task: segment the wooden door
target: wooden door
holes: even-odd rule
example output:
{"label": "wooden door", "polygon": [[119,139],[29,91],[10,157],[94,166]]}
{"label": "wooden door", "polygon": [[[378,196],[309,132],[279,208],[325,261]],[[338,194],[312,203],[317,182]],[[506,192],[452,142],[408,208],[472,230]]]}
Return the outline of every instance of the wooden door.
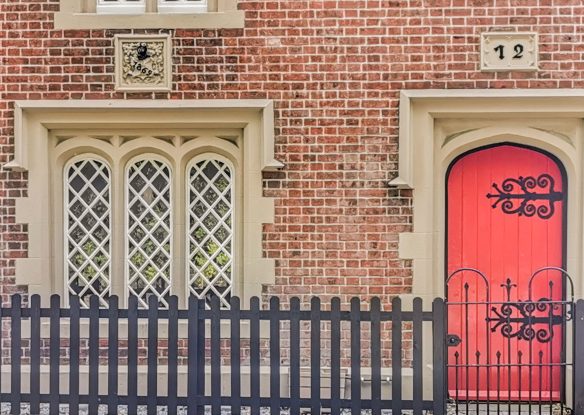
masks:
{"label": "wooden door", "polygon": [[[565,173],[559,161],[549,154],[531,148],[509,144],[502,144],[483,148],[464,154],[451,164],[447,177],[447,271],[447,275],[453,274],[447,282],[448,332],[451,336],[448,351],[448,385],[450,397],[461,400],[488,400],[559,401],[562,389],[563,326],[556,318],[550,301],[560,301],[564,298],[563,276],[559,271],[541,271],[529,284],[533,273],[544,267],[563,267],[565,246]],[[523,324],[529,316],[538,324]],[[525,304],[530,300],[539,301],[537,307]],[[477,270],[459,271],[465,267]]]}

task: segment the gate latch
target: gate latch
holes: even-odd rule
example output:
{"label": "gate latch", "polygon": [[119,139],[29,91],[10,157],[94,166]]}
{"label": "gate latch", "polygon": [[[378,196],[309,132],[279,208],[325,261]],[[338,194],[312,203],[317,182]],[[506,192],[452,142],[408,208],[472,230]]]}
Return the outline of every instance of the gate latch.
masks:
{"label": "gate latch", "polygon": [[460,337],[458,335],[452,334],[447,334],[446,339],[446,343],[448,347],[455,347],[459,345],[462,341]]}

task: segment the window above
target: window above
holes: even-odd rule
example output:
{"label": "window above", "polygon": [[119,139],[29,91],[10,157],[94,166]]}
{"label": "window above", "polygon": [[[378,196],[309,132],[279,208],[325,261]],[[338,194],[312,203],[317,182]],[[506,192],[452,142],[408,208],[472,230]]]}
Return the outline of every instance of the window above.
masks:
{"label": "window above", "polygon": [[157,4],[159,13],[184,13],[207,12],[207,0],[158,0]]}
{"label": "window above", "polygon": [[156,29],[192,28],[202,29],[225,28],[244,28],[244,12],[237,9],[237,0],[60,0],[60,11],[55,14],[55,28],[61,29]]}
{"label": "window above", "polygon": [[144,14],[148,9],[159,13],[203,13],[208,11],[208,7],[207,0],[96,0],[96,12],[100,14]]}
{"label": "window above", "polygon": [[146,4],[145,0],[97,0],[96,9],[97,13],[104,14],[138,14],[146,12]]}

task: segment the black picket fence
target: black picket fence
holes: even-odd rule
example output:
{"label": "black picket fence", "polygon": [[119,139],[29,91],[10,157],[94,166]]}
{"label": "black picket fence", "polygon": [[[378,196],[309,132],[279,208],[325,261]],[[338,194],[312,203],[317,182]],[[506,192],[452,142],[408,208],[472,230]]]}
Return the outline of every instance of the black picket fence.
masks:
{"label": "black picket fence", "polygon": [[[431,311],[424,312],[421,299],[415,299],[412,311],[402,311],[400,299],[394,299],[391,312],[382,311],[379,299],[372,299],[367,310],[360,310],[360,299],[352,299],[349,310],[341,310],[340,300],[336,297],[324,310],[318,298],[313,299],[309,310],[301,310],[299,299],[292,299],[287,310],[281,309],[278,298],[271,298],[268,309],[260,309],[259,298],[251,298],[249,310],[240,310],[240,299],[233,297],[230,309],[222,309],[218,301],[212,301],[209,309],[203,301],[190,298],[187,310],[179,309],[176,296],[169,299],[169,309],[159,309],[157,300],[151,296],[148,309],[139,309],[136,298],[129,298],[128,309],[120,309],[115,295],[109,299],[109,308],[100,308],[97,299],[93,298],[88,309],[79,308],[79,300],[72,296],[69,308],[63,308],[59,296],[51,296],[49,308],[41,308],[39,296],[33,295],[27,307],[22,307],[20,295],[13,295],[11,307],[0,309],[5,328],[10,324],[10,390],[2,390],[1,401],[11,403],[11,414],[20,414],[21,403],[29,403],[31,413],[39,413],[41,404],[49,404],[49,414],[59,414],[59,405],[68,404],[70,414],[78,414],[80,404],[87,404],[89,414],[97,414],[99,405],[107,405],[108,414],[117,414],[119,405],[126,406],[129,414],[136,414],[139,405],[146,405],[148,414],[155,414],[158,406],[166,407],[169,414],[177,414],[177,407],[186,407],[189,415],[203,413],[205,406],[210,407],[213,414],[221,414],[221,407],[229,407],[232,414],[238,414],[247,406],[254,415],[267,406],[272,414],[280,413],[281,408],[289,408],[291,415],[306,412],[340,414],[344,408],[355,414],[366,408],[379,415],[385,408],[395,413],[410,409],[417,415],[429,410],[439,415],[444,413],[445,400],[430,398],[445,396],[445,341],[434,341],[430,359],[434,362],[433,391],[424,391],[422,349],[423,335],[425,323],[435,339],[445,339],[444,302],[438,299],[433,302]],[[382,395],[382,365],[382,329],[391,323],[391,398]],[[403,333],[411,332],[411,360],[405,363],[413,374],[409,399],[404,399],[402,377]],[[225,338],[230,342],[229,395],[223,394],[222,342]],[[187,357],[186,368],[179,365],[178,350],[180,321],[186,321]],[[350,385],[350,398],[341,393],[342,356],[350,358],[350,371],[346,371]],[[330,378],[330,393],[323,397],[321,381],[323,354],[327,355]],[[147,354],[144,364],[138,364],[139,329],[146,330]],[[307,334],[310,345],[309,367],[301,369],[302,333]],[[362,357],[367,355],[370,390],[367,396],[362,396],[363,372]],[[100,325],[107,324],[107,345],[107,363],[100,354]],[[242,340],[246,340],[249,346],[248,373],[243,374],[240,349]],[[80,358],[81,330],[88,325],[87,362]],[[260,384],[262,360],[269,356],[269,386]],[[87,393],[80,393],[80,366],[87,364]],[[159,349],[161,340],[168,340],[167,365],[160,365]],[[301,370],[309,370],[309,390],[301,394]],[[178,370],[186,371],[186,393],[179,393]],[[139,369],[146,372],[146,393],[139,394]],[[165,369],[166,394],[159,393],[161,369]],[[99,384],[103,367],[107,365],[107,388]],[[287,369],[289,383],[282,393],[282,369]],[[327,336],[329,351],[325,350],[322,329],[325,325],[330,332]],[[120,337],[121,321],[128,326],[126,340]],[[120,354],[127,357],[126,371],[121,372]],[[41,336],[41,325],[48,325],[48,340]],[[167,336],[159,336],[159,324],[165,324]],[[41,370],[41,360],[48,361],[48,374]],[[68,371],[64,371],[63,353],[69,357]],[[30,365],[30,370],[23,372],[23,356]],[[228,333],[222,333],[222,322],[230,328]],[[205,358],[205,348],[210,346],[210,359]],[[247,325],[245,339],[241,334],[243,324]],[[41,386],[43,376],[48,377],[48,385]],[[60,327],[68,323],[68,334]],[[348,344],[342,345],[342,337],[348,338]],[[286,355],[286,366],[282,365],[282,355]],[[242,394],[242,380],[248,393]],[[205,369],[211,373],[206,380]],[[349,326],[349,336],[343,336]],[[287,347],[281,346],[285,337]],[[361,347],[365,340],[369,346]],[[61,342],[68,337],[66,345]]]}
{"label": "black picket fence", "polygon": [[[88,309],[79,308],[79,300],[72,296],[69,307],[63,309],[59,296],[51,296],[49,308],[42,308],[39,296],[33,295],[25,308],[20,295],[13,295],[11,306],[0,309],[4,329],[10,328],[9,350],[0,351],[1,356],[9,357],[9,381],[0,383],[10,390],[1,390],[1,401],[11,403],[11,414],[20,414],[21,402],[30,405],[30,413],[38,414],[42,404],[49,405],[49,414],[58,414],[60,405],[67,404],[70,414],[79,414],[80,404],[88,406],[88,414],[97,414],[100,405],[107,406],[107,413],[116,415],[121,404],[129,414],[137,414],[139,406],[145,406],[148,414],[156,414],[158,407],[166,407],[169,414],[176,414],[179,407],[186,407],[187,415],[202,414],[207,406],[213,415],[221,414],[221,407],[228,407],[231,414],[240,414],[244,408],[252,414],[260,414],[262,408],[269,408],[271,414],[280,414],[281,408],[288,408],[291,414],[309,413],[313,414],[328,413],[336,415],[349,409],[353,415],[369,409],[373,415],[389,409],[393,415],[408,409],[414,415],[431,412],[437,415],[445,415],[447,404],[447,361],[446,305],[443,299],[433,300],[430,311],[423,311],[422,299],[414,298],[412,311],[403,311],[400,298],[393,299],[390,311],[382,311],[380,300],[375,298],[369,302],[367,311],[360,309],[360,299],[352,298],[349,310],[341,310],[341,302],[337,297],[323,308],[318,298],[313,298],[309,310],[301,309],[300,301],[294,297],[286,309],[282,309],[278,298],[271,298],[268,308],[261,310],[259,298],[251,298],[249,309],[240,309],[240,299],[233,297],[230,309],[223,309],[215,299],[207,309],[205,302],[191,298],[186,309],[179,309],[177,297],[169,298],[169,309],[159,309],[157,300],[151,296],[148,309],[139,309],[136,298],[130,298],[127,309],[118,308],[118,298],[111,296],[108,308],[100,308],[97,299],[93,298]],[[584,415],[584,301],[577,301],[574,312],[574,366],[574,413]],[[249,345],[248,373],[244,373],[241,355],[242,340]],[[347,380],[350,384],[349,397],[342,393],[342,368],[348,361]],[[330,391],[323,395],[322,370],[330,370]],[[225,340],[229,341],[229,362],[227,375],[222,360]],[[302,370],[309,370],[309,390],[302,392]],[[143,360],[138,356],[139,341],[146,341],[147,353]],[[423,372],[429,361],[432,365],[430,388]],[[87,363],[80,354],[82,339],[87,341]],[[179,340],[187,343],[186,355],[179,356]],[[165,363],[161,364],[159,348],[167,344]],[[107,359],[100,355],[100,338],[107,347]],[[370,374],[367,394],[362,391],[365,373]],[[262,366],[269,366],[269,378],[262,380]],[[283,369],[288,373],[288,385],[282,384]],[[179,372],[183,373],[186,386],[179,384]],[[100,386],[100,371],[108,381]],[[41,362],[48,363],[48,373],[42,370]],[[382,378],[383,370],[390,371],[391,377]],[[88,369],[85,377],[80,374],[80,367]],[[63,353],[68,357],[68,365],[63,365]],[[225,382],[229,382],[229,394],[224,392]],[[160,393],[161,382],[165,383],[165,393]],[[31,369],[23,372],[24,360]],[[187,331],[178,330],[182,321]],[[48,329],[48,338],[42,333],[42,328]],[[309,360],[308,369],[300,364]],[[384,345],[391,339],[389,351]],[[140,375],[147,385],[140,385]],[[385,333],[390,328],[390,339]]]}

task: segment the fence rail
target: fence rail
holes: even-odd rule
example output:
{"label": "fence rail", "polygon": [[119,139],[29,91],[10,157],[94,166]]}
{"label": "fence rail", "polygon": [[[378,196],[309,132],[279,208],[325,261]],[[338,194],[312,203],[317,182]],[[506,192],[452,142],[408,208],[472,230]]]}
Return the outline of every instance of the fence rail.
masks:
{"label": "fence rail", "polygon": [[[241,309],[239,298],[232,298],[230,309],[222,309],[215,299],[207,309],[204,301],[190,298],[187,309],[179,309],[177,297],[169,297],[169,309],[159,309],[157,300],[151,296],[147,309],[139,309],[135,296],[129,299],[127,309],[120,308],[118,297],[109,298],[109,308],[99,308],[98,298],[91,298],[89,309],[81,308],[77,297],[71,297],[69,308],[62,308],[60,296],[51,296],[49,308],[42,308],[39,296],[33,294],[28,305],[23,308],[21,296],[14,294],[10,307],[0,309],[4,327],[10,326],[10,338],[0,342],[11,346],[3,355],[9,354],[9,383],[0,378],[0,384],[11,387],[1,393],[2,402],[10,402],[12,414],[19,414],[22,401],[30,404],[30,413],[39,413],[41,404],[49,404],[49,414],[58,414],[60,404],[67,404],[70,414],[79,414],[79,404],[87,404],[89,413],[97,414],[99,405],[107,405],[108,414],[117,414],[119,405],[126,406],[128,414],[136,414],[140,405],[145,405],[148,414],[155,414],[158,406],[165,406],[169,414],[176,414],[179,406],[186,407],[188,415],[201,414],[207,405],[215,415],[221,413],[221,407],[229,407],[232,414],[238,414],[247,406],[252,414],[259,414],[262,407],[269,407],[272,414],[280,413],[281,408],[289,408],[291,414],[329,412],[334,415],[347,408],[354,414],[367,408],[373,415],[390,408],[394,414],[409,409],[416,415],[428,410],[440,415],[445,411],[445,335],[444,302],[440,299],[434,300],[431,312],[423,310],[422,299],[414,299],[412,311],[403,311],[399,297],[393,300],[391,311],[381,311],[380,299],[372,299],[367,310],[361,310],[359,298],[351,299],[350,310],[341,310],[341,302],[337,297],[323,310],[319,298],[312,299],[309,310],[301,310],[299,298],[291,299],[288,309],[282,310],[278,298],[271,298],[267,309],[260,309],[259,298],[251,298],[249,309]],[[432,391],[423,390],[424,360],[434,362]],[[384,329],[391,324],[391,351],[383,348]],[[81,357],[82,329],[88,327],[86,361]],[[241,357],[242,340],[246,341],[249,352],[246,372]],[[139,341],[146,342],[145,364],[139,364]],[[224,350],[229,350],[229,366],[226,374],[222,362]],[[367,394],[362,393],[364,372],[370,375]],[[330,384],[323,385],[322,371],[325,367],[330,374]],[[179,356],[179,340],[186,340],[186,355]],[[100,371],[107,370],[107,388],[100,384]],[[404,372],[410,370],[412,383],[404,386]],[[351,386],[342,394],[343,372]],[[120,324],[123,320],[127,324],[125,338],[121,338]],[[424,356],[423,342],[433,345],[428,356]],[[48,338],[41,337],[41,326],[48,324]],[[381,376],[384,371],[391,372],[391,385]],[[186,321],[186,334],[178,331],[180,321]],[[107,336],[100,336],[100,327],[107,323]],[[99,349],[107,344],[107,361]],[[28,373],[23,370],[23,358],[30,364]],[[48,362],[48,375],[43,372],[41,362]],[[160,322],[165,324],[164,337],[159,331]],[[6,376],[7,368],[0,367],[0,376]],[[242,323],[246,324],[246,336],[242,336]],[[381,363],[391,358],[391,368]],[[80,387],[87,379],[86,394]],[[165,383],[165,393],[160,393],[161,383]],[[125,358],[126,365],[120,364],[120,355]],[[229,326],[227,336],[221,325]],[[63,323],[68,323],[68,334],[63,328]],[[411,353],[411,359],[403,359],[406,353]],[[68,358],[68,365],[63,362],[63,354]],[[267,365],[270,374],[261,372]],[[223,393],[228,382],[229,394]],[[343,371],[343,361],[350,365]],[[161,362],[161,345],[165,362]],[[412,340],[404,344],[404,337]]]}

